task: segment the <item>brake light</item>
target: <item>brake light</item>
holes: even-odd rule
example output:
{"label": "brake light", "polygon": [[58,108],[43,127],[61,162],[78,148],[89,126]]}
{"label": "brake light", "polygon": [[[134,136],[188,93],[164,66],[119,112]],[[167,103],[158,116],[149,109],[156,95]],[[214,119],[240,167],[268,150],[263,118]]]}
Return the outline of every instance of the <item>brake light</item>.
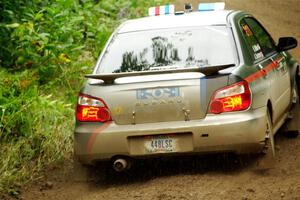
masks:
{"label": "brake light", "polygon": [[251,103],[251,91],[250,91],[248,83],[245,81],[243,81],[220,89],[216,91],[212,97],[210,104],[209,111],[210,113],[219,114],[225,112],[239,111],[248,109]]}
{"label": "brake light", "polygon": [[112,121],[109,109],[105,103],[102,99],[89,96],[88,95],[80,94],[78,98],[77,108],[76,113],[76,118],[78,121],[93,122],[101,122]]}

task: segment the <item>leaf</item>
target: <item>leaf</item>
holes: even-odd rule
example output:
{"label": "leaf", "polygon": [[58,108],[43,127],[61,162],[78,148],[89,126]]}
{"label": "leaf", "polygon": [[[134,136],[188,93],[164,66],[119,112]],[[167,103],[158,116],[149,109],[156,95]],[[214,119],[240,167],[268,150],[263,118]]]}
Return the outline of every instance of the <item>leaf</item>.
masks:
{"label": "leaf", "polygon": [[62,53],[59,55],[59,59],[62,61],[67,62],[71,62],[71,61],[68,55],[63,53]]}
{"label": "leaf", "polygon": [[70,50],[72,51],[76,51],[84,49],[86,47],[83,45],[75,47],[74,48]]}
{"label": "leaf", "polygon": [[30,20],[27,24],[27,26],[26,26],[28,30],[33,31],[34,29],[34,25]]}
{"label": "leaf", "polygon": [[34,19],[34,15],[31,13],[27,13],[29,12],[23,14],[27,16],[31,19]]}
{"label": "leaf", "polygon": [[42,13],[38,13],[34,16],[34,20],[38,21],[45,15]]}
{"label": "leaf", "polygon": [[4,25],[8,28],[16,28],[20,26],[20,24],[18,23],[13,23],[11,24]]}
{"label": "leaf", "polygon": [[9,14],[10,15],[14,15],[14,12],[10,10],[5,10],[2,12],[5,12]]}
{"label": "leaf", "polygon": [[51,35],[48,33],[39,33],[38,35],[44,42],[48,42],[48,38],[49,39]]}

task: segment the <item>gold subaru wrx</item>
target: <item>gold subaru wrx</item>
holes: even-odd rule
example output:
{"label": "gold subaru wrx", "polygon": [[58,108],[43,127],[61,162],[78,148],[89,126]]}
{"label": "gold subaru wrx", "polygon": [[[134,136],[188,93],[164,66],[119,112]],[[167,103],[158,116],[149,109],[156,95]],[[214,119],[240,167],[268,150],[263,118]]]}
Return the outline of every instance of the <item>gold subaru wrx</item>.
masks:
{"label": "gold subaru wrx", "polygon": [[174,6],[168,5],[149,9],[149,17],[131,20],[120,25],[112,35],[100,56],[92,74],[87,75],[88,80],[80,92],[76,112],[75,143],[75,154],[83,164],[94,164],[99,161],[112,160],[115,170],[122,171],[129,167],[128,160],[133,159],[176,155],[220,152],[247,153],[257,153],[269,146],[274,152],[274,135],[287,118],[290,110],[299,100],[298,92],[299,78],[299,63],[286,51],[297,46],[296,39],[289,37],[281,37],[277,44],[262,25],[250,14],[245,12],[222,10],[223,4],[200,4],[197,12],[174,12]]}

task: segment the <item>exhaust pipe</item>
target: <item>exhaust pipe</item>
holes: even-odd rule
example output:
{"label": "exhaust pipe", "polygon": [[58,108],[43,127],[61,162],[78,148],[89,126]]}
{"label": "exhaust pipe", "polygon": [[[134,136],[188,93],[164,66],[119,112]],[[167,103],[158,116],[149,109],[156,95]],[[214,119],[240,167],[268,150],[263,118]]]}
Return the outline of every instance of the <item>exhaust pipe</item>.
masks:
{"label": "exhaust pipe", "polygon": [[115,171],[120,172],[124,171],[129,169],[131,165],[130,164],[127,160],[120,158],[121,159],[116,159],[113,164],[113,167]]}

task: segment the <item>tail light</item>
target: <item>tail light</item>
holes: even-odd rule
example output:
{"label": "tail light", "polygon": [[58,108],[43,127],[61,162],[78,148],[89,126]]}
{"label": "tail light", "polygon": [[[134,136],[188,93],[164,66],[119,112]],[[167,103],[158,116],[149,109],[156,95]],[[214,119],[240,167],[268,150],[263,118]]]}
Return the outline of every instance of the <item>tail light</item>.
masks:
{"label": "tail light", "polygon": [[111,117],[110,112],[107,106],[103,100],[99,98],[97,98],[82,94],[80,94],[78,98],[77,108],[76,113],[76,118],[78,121],[93,122],[101,122],[112,121]]}
{"label": "tail light", "polygon": [[248,109],[251,103],[251,91],[250,91],[248,83],[245,81],[243,81],[220,89],[216,91],[212,97],[210,104],[209,111],[210,113],[219,114],[225,112],[240,111]]}

